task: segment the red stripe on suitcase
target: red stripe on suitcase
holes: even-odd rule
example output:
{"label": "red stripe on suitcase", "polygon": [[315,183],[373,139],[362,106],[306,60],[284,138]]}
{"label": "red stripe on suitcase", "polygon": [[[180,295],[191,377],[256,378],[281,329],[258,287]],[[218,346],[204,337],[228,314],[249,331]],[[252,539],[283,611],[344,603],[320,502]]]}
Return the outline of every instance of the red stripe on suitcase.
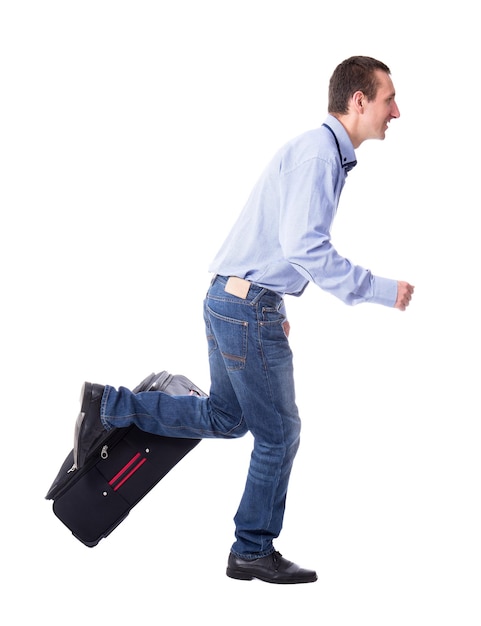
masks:
{"label": "red stripe on suitcase", "polygon": [[147,460],[146,458],[142,458],[140,462],[114,487],[114,491],[118,490]]}
{"label": "red stripe on suitcase", "polygon": [[[128,463],[124,465],[121,469],[109,482],[109,486],[113,486],[116,482],[120,480],[116,486],[115,484],[114,491],[119,489],[143,464],[147,459],[143,457],[133,468],[132,465],[137,462],[141,455],[139,452],[130,459]],[[130,467],[132,470],[128,471]],[[125,475],[126,471],[128,473]]]}
{"label": "red stripe on suitcase", "polygon": [[141,456],[140,453],[137,453],[109,482],[110,487],[113,483],[114,483],[120,478],[122,474],[124,474],[135,461]]}

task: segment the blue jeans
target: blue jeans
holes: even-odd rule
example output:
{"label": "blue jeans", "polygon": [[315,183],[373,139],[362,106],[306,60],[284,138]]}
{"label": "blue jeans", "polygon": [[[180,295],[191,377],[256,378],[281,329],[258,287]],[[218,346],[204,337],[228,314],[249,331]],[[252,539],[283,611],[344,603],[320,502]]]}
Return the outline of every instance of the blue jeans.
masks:
{"label": "blue jeans", "polygon": [[106,429],[134,424],[143,430],[164,436],[192,438],[238,438],[250,431],[255,439],[244,493],[234,519],[236,540],[232,547],[233,554],[246,559],[258,558],[274,552],[273,540],[278,537],[282,527],[289,479],[300,436],[300,420],[295,400],[292,355],[282,324],[285,320],[282,297],[257,285],[251,285],[246,300],[224,292],[226,278],[218,275],[212,282],[204,301],[204,312],[211,378],[210,397],[172,396],[158,392],[145,392],[134,394],[123,386],[117,390],[107,385],[102,400],[101,418]]}

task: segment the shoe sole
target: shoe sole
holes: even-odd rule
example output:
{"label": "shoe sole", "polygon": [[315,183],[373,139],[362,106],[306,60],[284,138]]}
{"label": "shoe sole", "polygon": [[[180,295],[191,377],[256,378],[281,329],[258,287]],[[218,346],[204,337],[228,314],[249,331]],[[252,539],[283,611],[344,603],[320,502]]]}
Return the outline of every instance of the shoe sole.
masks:
{"label": "shoe sole", "polygon": [[85,382],[82,386],[80,396],[81,408],[80,413],[85,416],[85,414],[90,404],[92,395],[92,383]]}
{"label": "shoe sole", "polygon": [[73,456],[74,462],[73,466],[78,470],[80,467],[78,455],[77,443],[80,437],[86,413],[89,407],[92,395],[93,384],[85,382],[82,386],[79,399],[81,404],[79,415],[78,415],[75,427],[74,441]]}
{"label": "shoe sole", "polygon": [[228,577],[235,579],[242,580],[253,580],[255,577],[252,575],[241,571],[229,569],[227,569],[226,573]]}
{"label": "shoe sole", "polygon": [[299,584],[315,582],[317,581],[317,575],[308,579],[274,580],[254,574],[251,574],[244,571],[228,568],[226,571],[226,575],[233,579],[250,581],[256,579],[260,580],[264,582],[276,584]]}

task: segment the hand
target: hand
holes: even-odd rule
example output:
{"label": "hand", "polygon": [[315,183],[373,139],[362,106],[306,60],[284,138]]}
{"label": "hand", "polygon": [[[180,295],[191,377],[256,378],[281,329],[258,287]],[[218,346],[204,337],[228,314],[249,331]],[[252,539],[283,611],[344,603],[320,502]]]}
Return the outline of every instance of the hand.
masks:
{"label": "hand", "polygon": [[288,336],[289,338],[290,326],[289,321],[285,320],[282,325],[283,327],[284,332],[287,338]]}
{"label": "hand", "polygon": [[394,307],[402,311],[406,309],[410,302],[414,291],[414,288],[415,287],[404,281],[398,281],[397,285],[397,298]]}

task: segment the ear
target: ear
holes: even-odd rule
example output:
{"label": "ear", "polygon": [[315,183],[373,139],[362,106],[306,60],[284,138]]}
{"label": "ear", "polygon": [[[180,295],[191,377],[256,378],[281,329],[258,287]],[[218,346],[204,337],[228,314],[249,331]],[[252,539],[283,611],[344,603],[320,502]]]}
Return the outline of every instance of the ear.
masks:
{"label": "ear", "polygon": [[364,112],[364,107],[366,100],[365,96],[362,91],[357,91],[353,94],[352,99],[352,103],[354,108],[359,114],[363,114]]}

